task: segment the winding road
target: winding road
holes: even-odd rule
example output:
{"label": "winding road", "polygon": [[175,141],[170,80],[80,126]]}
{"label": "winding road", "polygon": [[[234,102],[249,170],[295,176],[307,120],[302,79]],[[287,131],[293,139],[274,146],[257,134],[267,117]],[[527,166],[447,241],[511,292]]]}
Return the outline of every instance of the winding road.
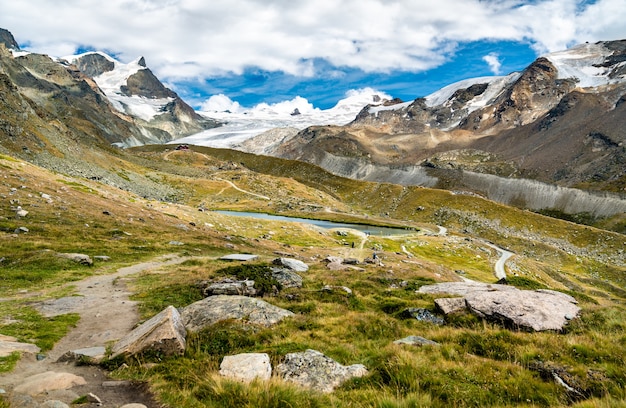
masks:
{"label": "winding road", "polygon": [[501,279],[506,279],[505,263],[510,257],[514,255],[512,252],[505,250],[490,243],[486,242],[484,243],[491,248],[495,249],[500,256],[494,267],[495,273],[496,278]]}

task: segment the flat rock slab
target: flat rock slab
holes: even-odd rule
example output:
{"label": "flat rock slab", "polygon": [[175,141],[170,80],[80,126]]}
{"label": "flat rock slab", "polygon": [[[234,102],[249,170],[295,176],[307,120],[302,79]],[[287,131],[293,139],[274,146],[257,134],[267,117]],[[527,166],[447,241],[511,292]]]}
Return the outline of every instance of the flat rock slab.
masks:
{"label": "flat rock slab", "polygon": [[479,317],[500,322],[505,326],[518,329],[536,331],[554,330],[561,331],[568,321],[578,316],[580,309],[575,298],[561,292],[549,290],[521,290],[509,285],[491,284],[476,282],[448,282],[439,284],[422,286],[417,292],[435,294],[453,294],[461,296],[461,300],[437,299],[435,302],[442,311],[457,312],[461,310],[462,302],[466,303],[467,309]]}
{"label": "flat rock slab", "polygon": [[87,384],[84,378],[73,374],[50,371],[44,373],[38,374],[24,379],[23,383],[15,387],[13,391],[18,394],[24,394],[33,396],[56,390],[60,390],[69,389],[75,386]]}
{"label": "flat rock slab", "polygon": [[166,355],[183,355],[186,344],[186,330],[178,310],[172,306],[169,306],[161,312],[139,326],[126,336],[121,339],[113,346],[111,359],[121,355],[133,355],[148,351],[157,351]]}
{"label": "flat rock slab", "polygon": [[182,320],[187,330],[191,332],[197,332],[218,322],[229,319],[245,320],[249,323],[264,326],[270,326],[276,324],[286,317],[293,316],[293,312],[277,307],[259,299],[242,296],[232,296],[221,295],[209,297],[194,303],[184,308],[181,312]]}
{"label": "flat rock slab", "polygon": [[220,366],[219,374],[228,378],[248,383],[256,379],[265,380],[269,380],[271,376],[272,370],[269,355],[265,353],[246,353],[230,356],[225,356]]}
{"label": "flat rock slab", "polygon": [[13,341],[0,341],[0,357],[6,357],[10,355],[14,352],[22,352],[35,354],[40,352],[40,348],[34,344],[24,343]]}
{"label": "flat rock slab", "polygon": [[248,261],[258,259],[258,255],[246,254],[230,254],[221,257],[220,260],[237,261]]}
{"label": "flat rock slab", "polygon": [[326,393],[332,392],[337,387],[351,378],[366,376],[369,372],[363,364],[356,364],[349,366],[344,366],[329,357],[326,356],[318,351],[309,349],[304,352],[294,353],[287,354],[283,363],[279,364],[276,369],[277,374],[286,381],[291,382],[307,388]]}
{"label": "flat rock slab", "polygon": [[468,308],[476,315],[493,320],[502,321],[506,326],[537,331],[553,330],[558,331],[562,330],[569,320],[574,319],[578,314],[580,310],[575,299],[569,295],[554,291],[535,291],[517,290],[519,291],[495,292],[488,292],[469,294],[465,297]]}

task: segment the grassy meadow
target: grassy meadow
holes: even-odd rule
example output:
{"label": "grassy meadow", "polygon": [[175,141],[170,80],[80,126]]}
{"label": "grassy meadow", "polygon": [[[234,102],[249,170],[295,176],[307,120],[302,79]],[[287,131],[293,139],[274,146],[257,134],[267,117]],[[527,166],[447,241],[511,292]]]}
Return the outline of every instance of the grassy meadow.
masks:
{"label": "grassy meadow", "polygon": [[[626,238],[621,234],[548,217],[473,197],[435,190],[341,179],[307,164],[208,148],[190,152],[169,152],[163,145],[132,149],[124,158],[113,162],[111,171],[150,178],[177,190],[176,201],[156,201],[88,179],[67,177],[0,155],[0,189],[0,333],[35,342],[45,352],[75,324],[79,316],[68,315],[50,319],[39,316],[32,303],[73,294],[72,282],[87,276],[110,273],[120,267],[173,252],[190,257],[185,263],[135,275],[128,280],[143,320],[171,305],[182,307],[202,298],[197,283],[223,276],[225,268],[262,267],[280,254],[300,259],[310,265],[302,288],[267,292],[262,299],[296,313],[273,328],[259,328],[229,320],[189,337],[184,357],[139,357],[122,366],[113,360],[106,365],[114,377],[146,381],[158,400],[170,407],[498,407],[527,406],[617,407],[626,405],[626,291],[624,253]],[[568,293],[578,300],[583,313],[560,333],[533,333],[512,331],[469,315],[449,316],[444,326],[405,317],[406,308],[434,309],[433,296],[415,293],[421,285],[464,278],[494,283],[493,266],[499,255],[485,243],[489,241],[516,253],[507,264],[511,284],[530,289],[546,287]],[[330,394],[318,394],[275,379],[246,385],[226,380],[217,374],[223,356],[245,352],[268,352],[274,366],[288,353],[310,349],[319,351],[345,365],[364,363],[370,375],[349,381]],[[255,211],[339,221],[410,227],[405,236],[367,237],[351,233],[346,236],[300,224],[227,216],[210,211],[220,209]],[[365,259],[375,250],[383,264],[360,264],[358,269],[330,271],[322,260],[328,255]],[[96,261],[92,267],[75,264],[54,254],[74,252],[110,256],[111,261]],[[221,261],[220,256],[233,252],[258,254],[261,258],[250,265]],[[438,346],[399,346],[392,341],[415,334],[437,342]],[[12,370],[20,355],[0,358],[0,371]],[[578,392],[568,391],[549,374],[557,370]],[[340,290],[322,291],[325,285],[349,287],[352,295]],[[449,228],[448,236],[437,235],[437,224]],[[29,212],[26,217],[15,216],[18,205]],[[28,233],[15,233],[20,226],[28,229]]]}

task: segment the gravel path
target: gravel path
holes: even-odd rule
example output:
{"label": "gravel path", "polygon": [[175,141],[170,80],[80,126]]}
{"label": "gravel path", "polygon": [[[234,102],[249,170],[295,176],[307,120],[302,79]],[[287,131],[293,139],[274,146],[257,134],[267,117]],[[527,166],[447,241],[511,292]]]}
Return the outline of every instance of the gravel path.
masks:
{"label": "gravel path", "polygon": [[[107,342],[117,340],[131,331],[139,320],[136,303],[130,300],[122,278],[141,272],[169,265],[179,264],[187,259],[176,255],[167,255],[151,261],[121,268],[115,274],[93,276],[81,281],[72,283],[76,288],[77,295],[44,302],[36,306],[44,316],[49,317],[69,313],[77,313],[81,316],[79,323],[47,353],[44,359],[39,361],[33,355],[25,354],[12,372],[0,376],[0,387],[6,390],[17,406],[37,407],[39,403],[49,400],[59,400],[68,404],[78,397],[92,392],[102,400],[100,407],[114,408],[131,403],[142,403],[149,407],[157,406],[143,390],[135,385],[127,383],[120,383],[113,388],[107,380],[106,373],[96,366],[79,366],[72,363],[57,363],[58,358],[68,351],[87,347],[106,346]],[[88,384],[66,390],[49,392],[44,395],[29,396],[12,394],[11,390],[24,382],[26,378],[51,371],[74,374],[83,377]],[[31,405],[18,405],[25,400]]]}

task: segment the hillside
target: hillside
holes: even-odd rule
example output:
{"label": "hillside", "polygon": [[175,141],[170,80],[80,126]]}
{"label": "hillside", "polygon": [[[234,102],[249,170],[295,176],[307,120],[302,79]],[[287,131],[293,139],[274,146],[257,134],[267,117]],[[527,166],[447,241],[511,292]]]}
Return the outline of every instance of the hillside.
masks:
{"label": "hillside", "polygon": [[[270,154],[315,163],[338,174],[372,180],[402,180],[402,184],[432,186],[477,193],[496,200],[501,199],[478,181],[481,175],[491,175],[491,183],[502,183],[499,179],[520,180],[520,187],[511,186],[522,200],[502,202],[536,210],[547,210],[572,214],[576,212],[562,207],[551,207],[546,203],[534,206],[526,195],[526,179],[558,186],[609,195],[623,202],[626,185],[625,162],[626,158],[624,129],[626,84],[624,57],[626,40],[582,45],[541,57],[523,71],[503,77],[474,78],[451,85],[431,95],[409,102],[366,107],[351,124],[341,127],[310,127],[275,149]],[[374,170],[354,172],[373,165],[381,175],[370,175]],[[388,169],[400,169],[410,174],[403,175]],[[616,206],[616,214],[624,211],[621,204]],[[583,211],[594,215],[592,205]]]}

